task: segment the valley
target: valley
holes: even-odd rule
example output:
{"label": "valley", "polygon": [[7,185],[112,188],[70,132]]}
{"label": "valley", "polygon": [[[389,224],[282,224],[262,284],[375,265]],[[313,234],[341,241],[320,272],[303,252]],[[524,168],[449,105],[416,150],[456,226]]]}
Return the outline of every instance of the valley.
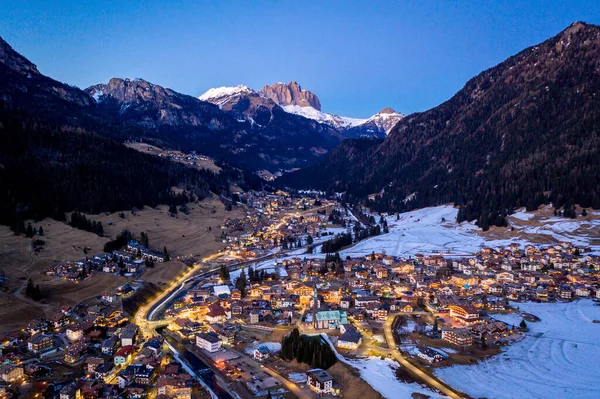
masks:
{"label": "valley", "polygon": [[[285,7],[271,5],[268,27],[257,23],[261,16],[243,7],[220,20],[179,22],[221,13],[223,4],[161,8],[160,19],[152,18],[152,5],[127,16],[128,5],[97,26],[96,13],[66,24],[70,11],[61,10],[65,28],[31,42],[12,32],[0,44],[0,399],[356,399],[597,398],[600,321],[600,54],[600,25],[572,20],[549,33],[537,12],[526,16],[527,28],[487,22],[509,17],[494,4],[476,19],[479,4],[466,19],[446,15],[470,27],[458,36],[444,25],[408,30],[413,13],[382,3],[377,17],[363,9],[358,26],[343,9],[322,19],[299,11],[280,19]],[[38,24],[16,24],[26,34],[53,18],[49,5]],[[70,44],[64,52],[39,51],[47,42]],[[64,84],[41,72],[47,70],[70,81]],[[41,65],[40,69],[19,51],[23,48]],[[127,78],[133,70],[149,78]],[[72,36],[81,42],[76,54]],[[86,61],[94,53],[94,68]]]}

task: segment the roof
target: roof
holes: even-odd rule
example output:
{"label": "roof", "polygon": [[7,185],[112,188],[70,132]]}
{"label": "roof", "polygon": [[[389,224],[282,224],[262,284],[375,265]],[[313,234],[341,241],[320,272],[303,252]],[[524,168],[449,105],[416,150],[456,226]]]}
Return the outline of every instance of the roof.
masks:
{"label": "roof", "polygon": [[197,337],[211,343],[215,343],[220,342],[220,340],[218,336],[213,333],[200,333],[202,334],[198,334]]}
{"label": "roof", "polygon": [[316,313],[316,319],[320,321],[321,320],[340,320],[341,316],[339,311],[320,311]]}
{"label": "roof", "polygon": [[349,330],[348,330],[338,338],[338,342],[340,341],[356,343],[358,344],[362,338],[361,334],[355,331]]}
{"label": "roof", "polygon": [[127,345],[129,346],[124,346],[117,351],[115,355],[115,357],[118,356],[127,356],[134,351],[135,347],[131,345]]}
{"label": "roof", "polygon": [[322,369],[315,369],[307,371],[307,374],[311,376],[321,383],[333,380],[333,377],[326,371]]}

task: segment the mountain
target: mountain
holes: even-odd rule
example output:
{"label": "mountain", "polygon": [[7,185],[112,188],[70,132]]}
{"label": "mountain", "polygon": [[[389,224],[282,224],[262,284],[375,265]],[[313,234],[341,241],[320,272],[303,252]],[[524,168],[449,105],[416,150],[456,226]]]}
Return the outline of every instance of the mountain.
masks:
{"label": "mountain", "polygon": [[272,85],[266,85],[260,90],[260,94],[275,101],[279,105],[283,107],[288,106],[311,107],[321,112],[321,105],[317,96],[313,93],[307,90],[303,90],[297,82],[292,81],[287,84],[279,82]]}
{"label": "mountain", "polygon": [[[31,218],[39,220],[50,216],[62,221],[66,212],[76,209],[87,212],[116,211],[145,205],[180,204],[195,198],[202,198],[211,192],[227,194],[230,183],[245,184],[242,172],[225,165],[219,175],[205,170],[200,171],[127,148],[122,143],[123,138],[133,135],[144,135],[144,130],[138,127],[126,126],[103,111],[92,97],[82,90],[56,81],[41,74],[35,65],[12,49],[4,40],[0,39],[0,223],[10,225],[15,232],[23,232],[25,228],[23,221]],[[171,190],[174,185],[183,190],[178,195]]]}
{"label": "mountain", "polygon": [[380,112],[367,119],[346,117],[324,112],[321,109],[321,104],[316,94],[302,88],[298,83],[292,81],[286,84],[284,83],[279,83],[264,86],[259,93],[259,94],[272,100],[279,105],[287,112],[305,117],[316,121],[322,124],[326,124],[331,126],[338,130],[345,137],[355,138],[362,137],[384,137],[390,130],[396,122],[402,119],[403,115],[394,111],[390,108],[386,108]]}
{"label": "mountain", "polygon": [[14,50],[7,42],[0,38],[0,74],[4,77],[0,82],[0,101],[10,107],[21,109],[27,109],[34,112],[44,112],[55,120],[62,120],[78,116],[81,109],[89,108],[94,102],[90,97],[80,90],[42,75],[34,64]]}
{"label": "mountain", "polygon": [[377,137],[382,138],[389,133],[396,124],[405,117],[403,114],[397,112],[391,108],[388,107],[383,109],[378,113],[356,125],[347,128],[344,132],[344,136],[349,138],[372,137]]}
{"label": "mountain", "polygon": [[123,121],[127,122],[146,128],[158,128],[163,125],[202,127],[209,130],[235,129],[238,124],[210,103],[199,101],[191,96],[184,95],[140,79],[131,80],[127,79],[113,78],[108,83],[91,86],[85,90],[95,101],[101,111]]}
{"label": "mountain", "polygon": [[141,79],[127,79],[113,78],[108,83],[91,86],[85,90],[94,100],[99,112],[126,125],[143,128],[143,132],[130,136],[131,139],[142,139],[163,147],[170,147],[205,154],[234,165],[252,170],[283,171],[308,166],[333,149],[341,139],[339,133],[331,128],[285,112],[274,102],[243,86],[213,89],[198,98],[179,93]]}
{"label": "mountain", "polygon": [[[396,125],[385,139],[380,141],[346,140],[318,165],[281,177],[281,184],[346,192],[346,200],[354,202],[364,200],[372,193],[369,204],[378,210],[397,211],[452,202],[460,206],[459,219],[477,220],[479,225],[485,228],[492,224],[505,225],[505,214],[522,205],[532,210],[543,203],[552,203],[557,207],[577,203],[584,207],[600,208],[600,102],[600,26],[576,22],[556,36],[511,57],[468,81],[464,87],[446,102],[428,111],[407,116]],[[415,192],[415,199],[407,200]]]}

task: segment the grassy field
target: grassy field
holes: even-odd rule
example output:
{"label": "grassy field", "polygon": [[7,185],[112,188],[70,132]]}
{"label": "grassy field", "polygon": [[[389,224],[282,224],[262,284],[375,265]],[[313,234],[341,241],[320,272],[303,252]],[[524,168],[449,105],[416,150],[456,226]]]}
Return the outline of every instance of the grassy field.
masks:
{"label": "grassy field", "polygon": [[[0,285],[0,317],[2,321],[0,331],[6,331],[26,325],[28,321],[52,312],[62,305],[71,306],[85,300],[111,291],[129,280],[125,277],[96,273],[82,282],[75,283],[44,275],[44,271],[52,265],[69,260],[79,260],[85,258],[84,247],[90,255],[103,252],[103,245],[125,228],[138,236],[142,231],[148,234],[151,248],[159,250],[166,246],[173,260],[146,270],[139,278],[160,288],[185,270],[186,265],[177,259],[201,258],[222,249],[224,245],[218,239],[221,232],[219,227],[225,217],[242,218],[245,212],[239,208],[227,213],[223,204],[216,198],[208,198],[196,204],[189,204],[190,215],[179,212],[176,218],[168,215],[168,207],[148,208],[135,212],[125,211],[122,219],[118,213],[94,215],[87,215],[90,219],[103,222],[105,237],[73,228],[65,223],[49,219],[31,223],[36,228],[43,226],[45,243],[37,253],[32,247],[32,240],[21,236],[16,236],[5,226],[0,226],[0,277],[6,277],[6,281]],[[39,285],[44,296],[40,303],[34,303],[21,295],[29,277]]]}
{"label": "grassy field", "polygon": [[138,236],[142,231],[149,235],[149,247],[160,251],[166,246],[172,257],[204,257],[224,248],[219,239],[221,231],[219,227],[225,217],[234,218],[243,218],[244,212],[237,208],[229,212],[225,212],[225,206],[215,197],[204,200],[197,204],[188,204],[189,215],[178,212],[177,217],[168,216],[168,206],[160,206],[156,208],[147,207],[133,214],[129,211],[123,212],[125,219],[119,216],[120,212],[108,214],[94,215],[92,219],[102,222],[105,233],[114,238],[120,231],[126,229]]}
{"label": "grassy field", "polygon": [[33,278],[36,282],[49,279],[42,274],[47,267],[68,260],[78,260],[86,257],[83,251],[86,246],[91,254],[102,252],[103,246],[110,239],[100,237],[95,234],[72,228],[64,222],[59,222],[52,219],[44,219],[43,221],[31,224],[36,228],[43,227],[45,236],[40,237],[45,243],[37,254],[32,247],[32,240],[23,236],[15,236],[7,226],[0,226],[0,275],[4,274],[8,279],[5,283],[9,289],[13,290],[23,285],[27,278]]}
{"label": "grassy field", "polygon": [[2,321],[0,324],[0,333],[5,332],[14,331],[27,325],[32,320],[44,316],[44,311],[41,307],[33,305],[10,294],[2,292],[0,292],[0,317]]}

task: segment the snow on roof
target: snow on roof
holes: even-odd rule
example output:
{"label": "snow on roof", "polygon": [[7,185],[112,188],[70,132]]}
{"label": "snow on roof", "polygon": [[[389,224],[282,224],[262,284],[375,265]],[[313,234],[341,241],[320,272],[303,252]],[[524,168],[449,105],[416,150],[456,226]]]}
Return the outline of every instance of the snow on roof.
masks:
{"label": "snow on roof", "polygon": [[225,294],[230,295],[231,293],[229,286],[225,285],[219,285],[217,286],[213,286],[213,291],[216,296],[218,296],[222,294]]}

